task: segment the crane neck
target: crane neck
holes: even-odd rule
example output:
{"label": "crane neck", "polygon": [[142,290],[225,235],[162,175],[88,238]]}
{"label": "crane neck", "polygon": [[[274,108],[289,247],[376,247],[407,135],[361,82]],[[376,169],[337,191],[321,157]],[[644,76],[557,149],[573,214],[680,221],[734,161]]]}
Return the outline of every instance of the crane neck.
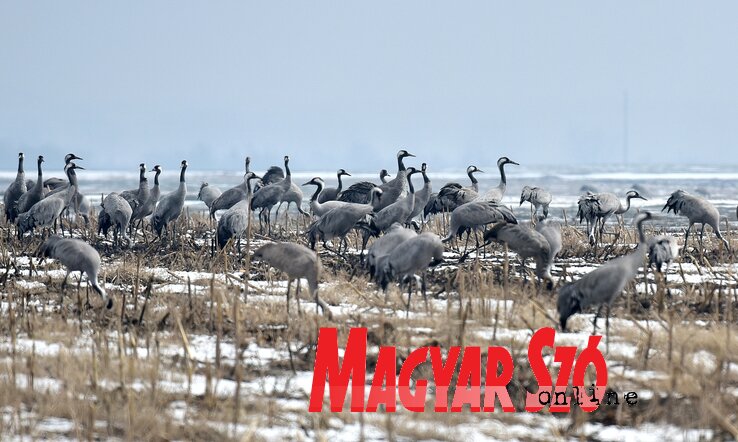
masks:
{"label": "crane neck", "polygon": [[312,196],[311,198],[311,202],[315,201],[316,203],[317,201],[317,200],[324,187],[322,183],[318,182],[315,183],[316,187],[316,190]]}
{"label": "crane neck", "polygon": [[246,157],[245,162],[245,172],[247,175],[250,171],[250,157]]}
{"label": "crane neck", "polygon": [[19,155],[18,167],[17,172],[19,175],[24,174],[24,169],[23,165],[24,161],[24,157],[20,156]]}
{"label": "crane neck", "polygon": [[639,245],[647,243],[646,242],[646,238],[643,227],[643,224],[646,220],[642,218],[637,221],[636,226],[638,231],[639,237]]}
{"label": "crane neck", "polygon": [[414,194],[415,191],[414,188],[412,181],[412,174],[408,174],[407,177],[408,185],[410,194]]}
{"label": "crane neck", "polygon": [[406,170],[403,160],[404,157],[400,156],[397,157],[398,169],[398,173]]}
{"label": "crane neck", "polygon": [[426,184],[430,183],[430,180],[427,175],[425,170],[422,170],[421,173],[423,178],[424,184]]}
{"label": "crane neck", "polygon": [[37,163],[37,170],[38,180],[41,181],[42,179],[43,174],[42,173],[42,161],[39,159]]}
{"label": "crane neck", "polygon": [[185,174],[187,166],[183,166],[181,169],[180,176],[180,183],[185,183]]}
{"label": "crane neck", "polygon": [[621,203],[619,209],[614,213],[618,214],[622,214],[626,212],[630,209],[631,205],[631,199],[634,198],[630,195],[629,194],[626,198],[626,204],[624,208]]}
{"label": "crane neck", "polygon": [[338,183],[337,190],[339,194],[342,189],[342,174],[338,173],[337,176]]}
{"label": "crane neck", "polygon": [[468,171],[467,174],[472,184],[473,185],[479,184],[478,183],[478,181],[473,174],[473,171]]}
{"label": "crane neck", "polygon": [[369,204],[373,207],[376,203],[379,195],[378,188],[377,189],[376,187],[371,190],[371,196]]}
{"label": "crane neck", "polygon": [[157,170],[155,174],[154,182],[155,186],[159,186],[159,176],[161,172],[161,170]]}
{"label": "crane neck", "polygon": [[257,177],[249,177],[246,179],[247,193],[248,197],[250,198],[252,194],[252,190],[250,182],[251,179],[255,179]]}
{"label": "crane neck", "polygon": [[284,162],[285,168],[286,177],[285,178],[291,177],[291,172],[289,166],[289,162],[288,160]]}
{"label": "crane neck", "polygon": [[506,176],[504,168],[505,163],[503,163],[498,166],[499,167],[500,177],[500,185],[497,187],[505,188],[506,186]]}
{"label": "crane neck", "polygon": [[140,168],[140,174],[139,179],[140,183],[146,181],[145,172],[146,172],[145,168]]}
{"label": "crane neck", "polygon": [[77,192],[78,188],[78,184],[76,174],[73,168],[67,168],[67,176],[70,184],[67,190],[66,198],[66,202],[68,205]]}

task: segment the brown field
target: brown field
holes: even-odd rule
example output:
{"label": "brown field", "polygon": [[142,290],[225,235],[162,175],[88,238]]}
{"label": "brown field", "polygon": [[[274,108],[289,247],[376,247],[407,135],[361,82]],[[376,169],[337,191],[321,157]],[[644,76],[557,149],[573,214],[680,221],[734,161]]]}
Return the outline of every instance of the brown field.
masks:
{"label": "brown field", "polygon": [[[8,225],[0,230],[0,288],[2,319],[0,323],[0,439],[251,440],[467,440],[474,439],[519,440],[582,439],[720,440],[737,438],[738,346],[735,341],[738,300],[736,267],[711,234],[706,234],[705,255],[689,247],[688,253],[669,267],[667,280],[656,281],[652,272],[643,273],[613,305],[609,342],[600,345],[608,363],[610,388],[621,395],[620,406],[602,406],[596,412],[548,413],[434,413],[431,393],[425,413],[410,413],[398,405],[398,413],[307,412],[318,327],[338,327],[341,346],[351,326],[369,328],[368,365],[371,372],[379,345],[394,345],[402,358],[417,346],[502,345],[510,350],[517,364],[510,391],[518,411],[524,408],[524,392],[538,389],[527,363],[527,345],[534,330],[547,326],[556,327],[555,294],[539,287],[532,276],[520,278],[517,258],[494,245],[487,248],[485,259],[470,259],[458,266],[451,250],[445,263],[428,274],[429,302],[414,294],[409,315],[396,283],[385,295],[368,281],[355,254],[341,258],[319,247],[324,268],[319,296],[331,306],[332,320],[315,313],[315,305],[303,289],[300,316],[293,301],[288,318],[285,302],[286,277],[227,248],[227,253],[212,250],[213,230],[199,214],[179,223],[188,233],[175,244],[139,237],[133,249],[120,249],[81,228],[75,233],[93,243],[103,256],[103,278],[116,306],[105,312],[100,300],[74,272],[60,305],[60,290],[64,272],[55,261],[30,258],[41,244],[41,238],[7,239]],[[579,227],[565,226],[564,248],[553,270],[560,285],[604,261],[632,249],[635,236],[632,228],[622,228],[594,253]],[[557,343],[585,347],[593,312],[570,319],[571,333],[557,333]],[[243,250],[252,250],[267,238],[255,233],[242,241]],[[305,241],[292,228],[275,233],[276,240]],[[630,390],[639,393],[638,405],[626,406],[621,396]],[[413,377],[431,377],[430,367],[420,366]],[[439,223],[431,222],[427,228],[439,229]]]}

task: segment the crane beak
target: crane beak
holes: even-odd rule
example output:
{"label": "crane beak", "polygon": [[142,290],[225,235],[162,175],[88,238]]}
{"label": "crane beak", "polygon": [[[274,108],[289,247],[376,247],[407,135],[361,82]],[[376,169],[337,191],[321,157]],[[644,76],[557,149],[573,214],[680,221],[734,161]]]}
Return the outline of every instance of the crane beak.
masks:
{"label": "crane beak", "polygon": [[474,172],[485,173],[483,170],[479,169],[478,169]]}
{"label": "crane beak", "polygon": [[301,185],[304,186],[314,184],[312,181],[308,181],[310,182],[307,182]]}
{"label": "crane beak", "polygon": [[514,161],[510,160],[509,163],[509,164],[518,165],[520,164]]}
{"label": "crane beak", "polygon": [[351,176],[352,175],[347,172],[346,171],[343,175],[347,176]]}
{"label": "crane beak", "polygon": [[406,154],[407,157],[414,157],[416,156],[408,152]]}
{"label": "crane beak", "polygon": [[85,168],[81,166],[76,166],[73,168],[78,169],[85,170]]}
{"label": "crane beak", "polygon": [[641,199],[645,201],[647,201],[647,198],[644,197],[639,195],[637,198]]}

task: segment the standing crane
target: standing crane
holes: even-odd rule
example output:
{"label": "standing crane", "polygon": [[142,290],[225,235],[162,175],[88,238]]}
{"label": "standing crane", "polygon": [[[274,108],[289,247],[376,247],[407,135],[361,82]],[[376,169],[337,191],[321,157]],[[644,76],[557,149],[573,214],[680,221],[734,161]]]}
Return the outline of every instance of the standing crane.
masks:
{"label": "standing crane", "polygon": [[667,214],[672,211],[677,215],[688,217],[689,225],[685,233],[684,246],[683,250],[686,252],[690,230],[695,223],[701,224],[699,241],[700,247],[703,247],[703,237],[705,225],[711,226],[716,235],[723,243],[727,251],[730,252],[730,246],[728,242],[722,235],[720,231],[719,224],[720,217],[717,208],[711,203],[703,197],[693,195],[681,190],[677,190],[670,196],[662,210],[667,210]]}
{"label": "standing crane", "polygon": [[621,293],[627,284],[635,279],[639,268],[643,264],[648,247],[646,238],[643,229],[643,223],[653,217],[650,212],[644,211],[635,216],[635,222],[639,237],[639,243],[634,252],[609,261],[575,281],[565,285],[560,289],[557,302],[557,309],[559,314],[562,331],[566,331],[566,325],[569,317],[592,306],[599,306],[593,321],[593,335],[597,327],[597,321],[602,309],[606,307],[606,335],[609,336],[609,325],[610,307],[615,298]]}

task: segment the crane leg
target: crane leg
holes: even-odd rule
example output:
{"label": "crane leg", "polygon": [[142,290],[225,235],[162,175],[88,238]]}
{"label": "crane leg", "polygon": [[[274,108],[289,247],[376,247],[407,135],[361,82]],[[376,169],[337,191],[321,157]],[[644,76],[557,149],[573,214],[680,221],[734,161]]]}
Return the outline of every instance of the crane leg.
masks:
{"label": "crane leg", "polygon": [[464,252],[463,254],[465,255],[467,251],[468,244],[470,236],[470,232],[468,230],[467,233],[466,240],[464,248]]}
{"label": "crane leg", "polygon": [[422,275],[421,282],[421,290],[424,300],[426,308],[426,312],[429,312],[429,306],[427,297],[425,271],[424,271]]}
{"label": "crane leg", "polygon": [[683,253],[686,254],[688,243],[689,233],[693,225],[693,223],[690,223],[687,230],[686,231],[685,236],[683,249]]}
{"label": "crane leg", "polygon": [[[296,286],[297,284],[295,297],[297,301],[298,313],[299,316],[302,316],[300,302],[300,297],[301,283],[300,278],[297,278],[296,281]],[[316,306],[316,314],[317,312],[317,304]]]}
{"label": "crane leg", "polygon": [[292,279],[288,279],[287,291],[286,295],[287,303],[287,311],[288,323],[289,321],[289,314],[290,296],[290,292]]}
{"label": "crane leg", "polygon": [[412,280],[409,280],[408,283],[408,299],[406,309],[406,318],[409,317],[409,312],[411,300],[412,288]]}
{"label": "crane leg", "polygon": [[593,336],[596,332],[597,326],[597,320],[601,314],[601,311],[603,307],[604,306],[600,305],[597,310],[595,316],[593,320],[593,330],[592,334]]}
{"label": "crane leg", "polygon": [[705,226],[704,222],[701,227],[700,233],[699,244],[702,249],[703,247],[703,238]]}
{"label": "crane leg", "polygon": [[62,283],[60,293],[59,302],[60,308],[63,303],[63,299],[64,291],[65,291],[69,275],[70,275],[71,271],[68,270],[64,278]]}
{"label": "crane leg", "polygon": [[722,241],[725,246],[727,252],[730,253],[730,247],[728,241],[723,237],[721,233],[718,229],[714,229],[715,231],[716,236]]}
{"label": "crane leg", "polygon": [[609,322],[610,310],[610,306],[608,303],[606,310],[606,353],[609,353]]}

